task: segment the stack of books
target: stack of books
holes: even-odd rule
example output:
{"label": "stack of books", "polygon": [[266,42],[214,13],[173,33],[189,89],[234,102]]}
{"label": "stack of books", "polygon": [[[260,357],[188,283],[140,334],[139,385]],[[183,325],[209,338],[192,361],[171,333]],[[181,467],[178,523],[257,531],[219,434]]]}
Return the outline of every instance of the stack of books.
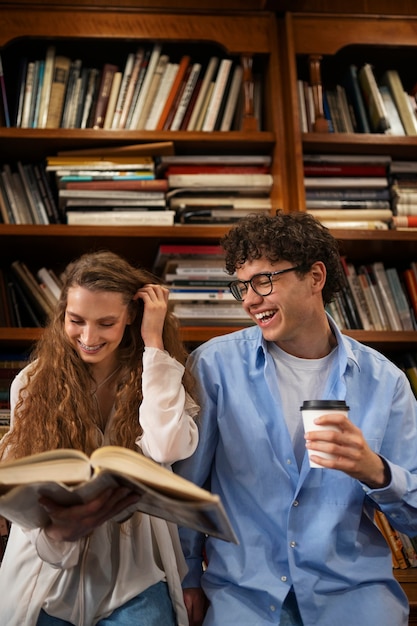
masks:
{"label": "stack of books", "polygon": [[65,216],[66,223],[72,225],[173,225],[175,211],[167,209],[165,195],[168,188],[168,181],[155,179],[154,157],[148,156],[92,156],[72,154],[47,158],[46,170],[55,175],[60,210]]}
{"label": "stack of books", "polygon": [[250,213],[270,212],[272,207],[270,192],[272,187],[271,156],[253,155],[198,155],[188,156],[175,155],[159,157],[157,168],[158,176],[163,177],[168,183],[167,201],[169,208],[176,211],[176,221],[180,223],[208,224],[213,223],[231,223]]}
{"label": "stack of books", "polygon": [[154,265],[153,271],[161,276],[170,289],[169,301],[172,312],[177,316],[182,324],[203,325],[233,324],[245,325],[251,322],[241,305],[233,297],[227,285],[234,277],[226,273],[224,266],[224,254],[221,246],[207,245],[170,245],[166,244],[160,246]]}
{"label": "stack of books", "polygon": [[390,200],[389,175],[389,167],[391,160],[390,156],[346,155],[316,154],[318,155],[304,155],[304,180],[306,192],[306,211],[318,218],[326,227],[335,228],[388,229],[393,216]]}
{"label": "stack of books", "polygon": [[417,228],[417,161],[400,161],[394,160],[391,165],[390,169],[391,177],[391,188],[393,199],[393,209],[394,211],[393,224],[396,229],[405,228],[403,229]]}

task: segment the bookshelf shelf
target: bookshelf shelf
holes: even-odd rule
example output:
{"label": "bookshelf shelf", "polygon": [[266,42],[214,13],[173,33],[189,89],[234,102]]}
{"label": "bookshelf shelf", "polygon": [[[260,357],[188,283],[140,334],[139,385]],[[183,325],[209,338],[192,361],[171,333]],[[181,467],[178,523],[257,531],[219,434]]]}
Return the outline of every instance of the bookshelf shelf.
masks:
{"label": "bookshelf shelf", "polygon": [[319,133],[302,134],[303,153],[308,153],[373,154],[377,155],[382,154],[394,157],[414,159],[416,154],[417,138],[410,136],[389,136],[374,134],[361,134],[333,133],[329,134]]}
{"label": "bookshelf shelf", "polygon": [[275,133],[271,131],[260,131],[246,132],[240,131],[222,132],[160,131],[105,130],[85,129],[40,129],[8,128],[0,127],[0,149],[1,153],[7,152],[9,160],[20,158],[29,150],[32,159],[41,159],[53,154],[60,150],[91,148],[113,145],[121,146],[139,143],[173,142],[177,151],[184,154],[211,154],[222,153],[238,154],[244,152],[248,154],[271,154],[275,144]]}

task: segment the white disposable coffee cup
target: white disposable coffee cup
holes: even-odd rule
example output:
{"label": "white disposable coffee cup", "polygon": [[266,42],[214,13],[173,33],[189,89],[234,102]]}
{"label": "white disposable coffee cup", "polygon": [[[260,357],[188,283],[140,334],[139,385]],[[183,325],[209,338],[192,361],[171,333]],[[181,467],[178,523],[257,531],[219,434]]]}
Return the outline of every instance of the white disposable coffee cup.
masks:
{"label": "white disposable coffee cup", "polygon": [[[319,425],[314,422],[315,419],[326,414],[338,414],[342,413],[348,415],[349,408],[343,400],[308,400],[303,402],[303,404],[300,408],[302,416],[305,432],[310,432],[316,430],[328,430],[339,431],[338,427],[326,425]],[[329,459],[334,458],[334,455],[327,453],[308,449],[308,454],[310,467],[315,468],[324,468],[310,459],[312,455]]]}

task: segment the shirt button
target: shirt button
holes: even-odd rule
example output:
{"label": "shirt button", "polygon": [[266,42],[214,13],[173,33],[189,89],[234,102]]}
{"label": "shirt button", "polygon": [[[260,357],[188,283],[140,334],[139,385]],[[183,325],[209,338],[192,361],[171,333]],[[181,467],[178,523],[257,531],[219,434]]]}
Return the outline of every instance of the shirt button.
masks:
{"label": "shirt button", "polygon": [[296,543],[295,541],[291,541],[289,545],[290,545],[291,549],[292,548],[296,547]]}
{"label": "shirt button", "polygon": [[300,504],[299,503],[296,499],[293,503],[293,506],[296,507]]}
{"label": "shirt button", "polygon": [[288,464],[286,465],[290,465],[291,463],[291,459],[287,459],[286,463]]}
{"label": "shirt button", "polygon": [[282,582],[286,582],[287,580],[287,578],[284,574],[282,577],[281,575],[281,580]]}
{"label": "shirt button", "polygon": [[277,608],[273,605],[270,605],[270,609],[273,613],[276,609]]}

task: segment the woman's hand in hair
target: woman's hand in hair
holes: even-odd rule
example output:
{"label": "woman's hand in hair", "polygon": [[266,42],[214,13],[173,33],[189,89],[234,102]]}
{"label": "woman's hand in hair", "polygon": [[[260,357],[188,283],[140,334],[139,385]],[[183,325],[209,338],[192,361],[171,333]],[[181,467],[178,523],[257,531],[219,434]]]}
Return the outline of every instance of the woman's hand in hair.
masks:
{"label": "woman's hand in hair", "polygon": [[162,336],[164,323],[168,308],[168,304],[169,290],[164,286],[157,284],[147,284],[136,293],[134,299],[142,299],[144,306],[144,310],[141,328],[141,332],[144,343],[146,347],[154,347],[163,350],[164,346]]}

